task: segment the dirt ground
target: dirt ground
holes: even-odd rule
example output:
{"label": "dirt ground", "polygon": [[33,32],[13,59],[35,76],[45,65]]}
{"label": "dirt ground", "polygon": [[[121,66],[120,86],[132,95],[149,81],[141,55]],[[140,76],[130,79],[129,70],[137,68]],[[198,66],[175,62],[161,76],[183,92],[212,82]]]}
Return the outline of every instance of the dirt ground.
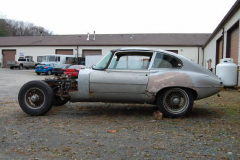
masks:
{"label": "dirt ground", "polygon": [[[215,95],[206,99],[195,101],[193,110],[188,116],[176,119],[166,118],[162,120],[154,120],[153,113],[157,109],[156,106],[145,105],[127,104],[93,103],[69,103],[63,106],[57,107],[53,107],[51,111],[44,116],[29,116],[22,111],[19,106],[17,100],[17,95],[8,95],[0,94],[0,159],[67,159],[136,159],[236,159],[240,159],[240,93],[235,90],[226,90],[220,92],[221,97]],[[30,75],[38,77],[30,72],[25,73]],[[0,83],[4,78],[0,76]],[[5,94],[14,94],[9,92]]]}

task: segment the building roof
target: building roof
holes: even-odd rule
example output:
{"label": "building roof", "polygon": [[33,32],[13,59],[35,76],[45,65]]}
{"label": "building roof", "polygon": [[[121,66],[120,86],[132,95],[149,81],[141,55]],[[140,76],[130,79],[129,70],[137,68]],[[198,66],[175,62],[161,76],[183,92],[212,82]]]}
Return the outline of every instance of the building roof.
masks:
{"label": "building roof", "polygon": [[87,40],[88,34],[80,35],[65,35],[39,36],[24,36],[4,37],[0,37],[0,47],[32,46],[202,46],[209,38],[211,34],[156,34],[96,34],[94,40],[94,35],[92,34],[89,36],[89,40]]}
{"label": "building roof", "polygon": [[217,27],[213,32],[207,41],[204,43],[203,48],[206,47],[206,46],[213,38],[223,27],[233,15],[237,12],[240,7],[240,0],[237,0],[225,16]]}

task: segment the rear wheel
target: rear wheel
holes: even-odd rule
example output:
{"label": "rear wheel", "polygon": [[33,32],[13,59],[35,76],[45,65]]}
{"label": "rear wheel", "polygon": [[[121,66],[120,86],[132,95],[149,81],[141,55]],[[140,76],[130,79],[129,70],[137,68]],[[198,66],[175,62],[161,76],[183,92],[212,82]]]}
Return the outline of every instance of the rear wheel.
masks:
{"label": "rear wheel", "polygon": [[35,73],[38,75],[40,75],[40,73]]}
{"label": "rear wheel", "polygon": [[47,73],[47,75],[51,75],[52,73],[50,69]]}
{"label": "rear wheel", "polygon": [[22,70],[23,68],[23,66],[21,64],[19,67],[19,70]]}
{"label": "rear wheel", "polygon": [[177,88],[169,88],[171,89],[166,89],[161,92],[160,93],[157,98],[157,104],[160,110],[166,118],[167,117],[178,117],[183,116],[190,112],[192,110],[193,104],[193,96],[191,91],[187,89]]}
{"label": "rear wheel", "polygon": [[55,76],[58,76],[58,74],[55,74]]}
{"label": "rear wheel", "polygon": [[14,69],[13,65],[12,67],[11,65],[10,69]]}
{"label": "rear wheel", "polygon": [[19,92],[18,97],[18,99],[20,106],[24,112],[30,115],[35,116],[39,116],[43,115],[49,111],[52,107],[53,99],[53,91],[51,87],[49,85],[42,81],[31,81],[23,85]]}

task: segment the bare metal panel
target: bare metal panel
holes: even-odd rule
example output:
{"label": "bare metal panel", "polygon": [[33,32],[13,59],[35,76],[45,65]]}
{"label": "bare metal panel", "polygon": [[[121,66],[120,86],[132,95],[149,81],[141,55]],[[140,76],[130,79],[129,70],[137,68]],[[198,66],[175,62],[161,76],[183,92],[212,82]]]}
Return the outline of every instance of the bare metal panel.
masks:
{"label": "bare metal panel", "polygon": [[90,91],[95,93],[99,92],[100,93],[117,93],[115,92],[124,93],[143,93],[144,90],[145,92],[146,86],[147,85],[139,84],[120,84],[120,86],[117,84],[107,84],[101,83],[103,84],[99,83],[91,83],[90,87]]}
{"label": "bare metal panel", "polygon": [[121,84],[147,84],[148,80],[148,76],[149,72],[148,70],[114,70],[108,69],[104,71],[95,71],[91,73],[90,83],[94,82],[95,83],[105,83],[110,84],[108,83]]}
{"label": "bare metal panel", "polygon": [[81,70],[79,71],[78,80],[78,96],[82,98],[88,98],[89,96],[89,85],[90,77],[89,79],[90,73],[93,70],[83,69],[85,70]]}
{"label": "bare metal panel", "polygon": [[128,70],[120,71],[108,70],[106,71],[95,71],[91,72],[90,81],[90,92],[98,92],[123,93],[121,92],[130,93],[143,93],[145,92],[148,80],[148,72],[150,72],[146,70],[136,72]]}

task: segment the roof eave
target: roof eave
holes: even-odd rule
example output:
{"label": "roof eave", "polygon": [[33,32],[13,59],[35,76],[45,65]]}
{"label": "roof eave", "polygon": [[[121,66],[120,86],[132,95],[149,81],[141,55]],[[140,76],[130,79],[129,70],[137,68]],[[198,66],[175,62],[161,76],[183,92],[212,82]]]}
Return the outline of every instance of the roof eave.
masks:
{"label": "roof eave", "polygon": [[214,37],[223,27],[226,23],[231,17],[231,16],[235,14],[235,12],[239,9],[240,5],[240,0],[237,0],[230,10],[229,11],[225,16],[218,26],[217,27],[213,32],[209,38],[206,42],[202,47],[205,48],[206,46]]}

